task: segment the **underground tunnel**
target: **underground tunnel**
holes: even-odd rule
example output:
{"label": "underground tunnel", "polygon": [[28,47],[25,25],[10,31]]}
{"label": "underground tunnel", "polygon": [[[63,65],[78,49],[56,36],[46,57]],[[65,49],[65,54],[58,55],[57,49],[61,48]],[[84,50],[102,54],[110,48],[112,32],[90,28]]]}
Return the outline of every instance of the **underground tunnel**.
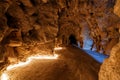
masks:
{"label": "underground tunnel", "polygon": [[120,40],[120,0],[0,0],[0,80],[120,80]]}
{"label": "underground tunnel", "polygon": [[69,38],[70,45],[74,45],[72,44],[77,45],[77,41],[75,36],[74,35],[70,35]]}

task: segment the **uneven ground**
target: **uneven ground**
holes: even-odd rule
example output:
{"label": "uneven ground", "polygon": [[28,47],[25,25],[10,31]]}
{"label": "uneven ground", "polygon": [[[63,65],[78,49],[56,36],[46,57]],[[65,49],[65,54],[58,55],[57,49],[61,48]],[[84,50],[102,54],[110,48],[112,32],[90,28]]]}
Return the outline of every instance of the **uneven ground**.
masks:
{"label": "uneven ground", "polygon": [[9,76],[10,80],[98,80],[98,73],[100,65],[99,63],[98,63],[83,51],[77,48],[70,46],[72,47],[68,47],[65,49],[57,51],[55,52],[58,53],[60,55],[58,59],[54,60],[34,60],[28,65],[17,68],[12,69],[12,70],[7,72]]}

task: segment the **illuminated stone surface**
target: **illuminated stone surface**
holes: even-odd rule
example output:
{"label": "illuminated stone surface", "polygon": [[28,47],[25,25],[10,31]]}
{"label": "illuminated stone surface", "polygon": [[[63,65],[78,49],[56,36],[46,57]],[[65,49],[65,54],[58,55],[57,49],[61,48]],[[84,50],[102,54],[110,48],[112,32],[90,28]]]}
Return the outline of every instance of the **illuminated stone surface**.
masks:
{"label": "illuminated stone surface", "polygon": [[8,75],[9,80],[97,80],[98,76],[97,75],[99,70],[100,64],[98,63],[84,52],[81,50],[74,47],[70,47],[62,50],[57,50],[56,53],[58,53],[60,56],[56,59],[49,59],[51,60],[45,59],[34,59],[28,64],[21,66],[13,68],[10,69],[4,72],[4,74]]}

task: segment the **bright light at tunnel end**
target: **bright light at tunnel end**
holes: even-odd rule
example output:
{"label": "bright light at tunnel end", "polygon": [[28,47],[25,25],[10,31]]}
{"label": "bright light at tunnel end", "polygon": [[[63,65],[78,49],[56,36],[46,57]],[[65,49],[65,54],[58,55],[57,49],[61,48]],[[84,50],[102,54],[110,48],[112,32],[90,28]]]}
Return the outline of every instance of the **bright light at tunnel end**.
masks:
{"label": "bright light at tunnel end", "polygon": [[19,62],[16,64],[10,65],[5,69],[7,70],[3,72],[0,78],[2,78],[0,80],[9,80],[9,78],[6,72],[7,71],[8,71],[17,67],[23,66],[28,64],[34,59],[58,59],[59,55],[55,54],[53,55],[37,55],[31,56],[26,59],[26,62]]}

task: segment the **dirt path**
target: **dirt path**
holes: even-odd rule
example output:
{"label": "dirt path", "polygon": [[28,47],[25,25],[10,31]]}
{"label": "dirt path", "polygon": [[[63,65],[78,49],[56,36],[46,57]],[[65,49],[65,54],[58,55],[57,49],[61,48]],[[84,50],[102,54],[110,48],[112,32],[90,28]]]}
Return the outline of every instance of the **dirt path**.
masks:
{"label": "dirt path", "polygon": [[61,50],[55,52],[58,53],[60,55],[58,59],[50,60],[34,60],[28,65],[16,68],[13,69],[7,72],[8,76],[9,76],[9,80],[96,80],[98,79],[98,75],[97,75],[99,70],[100,64],[98,63],[88,55],[84,52],[83,51],[78,49],[74,47],[68,47],[68,48]]}

